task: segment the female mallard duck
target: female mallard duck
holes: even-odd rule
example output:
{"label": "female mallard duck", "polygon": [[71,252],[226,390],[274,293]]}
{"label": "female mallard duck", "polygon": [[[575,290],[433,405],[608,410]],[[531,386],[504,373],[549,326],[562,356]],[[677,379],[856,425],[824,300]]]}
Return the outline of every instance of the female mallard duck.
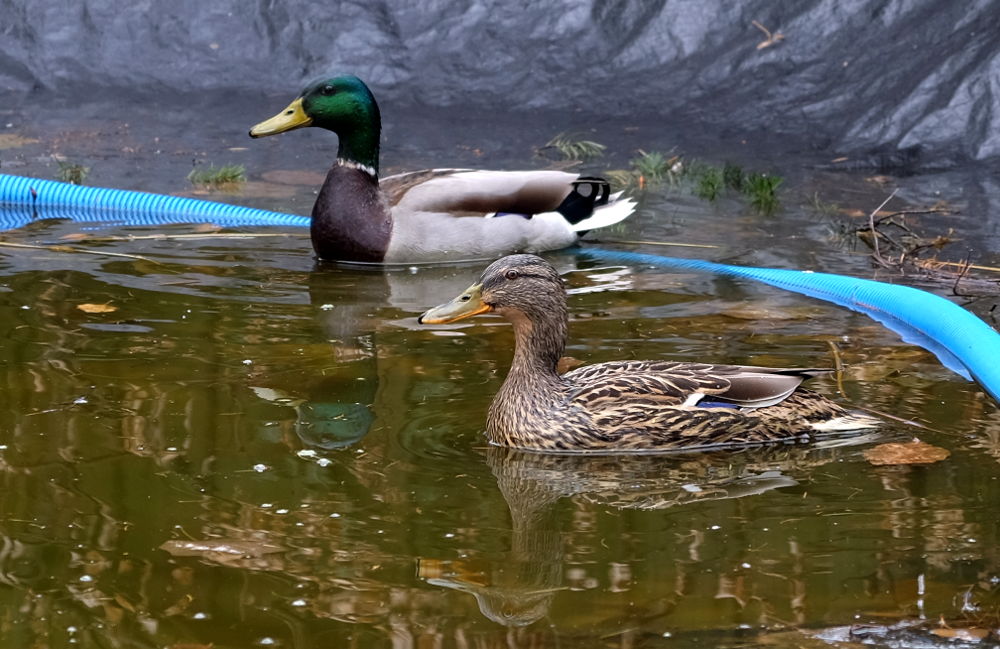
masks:
{"label": "female mallard duck", "polygon": [[312,212],[311,240],[320,259],[360,262],[391,263],[432,262],[490,258],[516,251],[546,251],[576,244],[580,233],[616,223],[631,215],[635,203],[609,191],[607,180],[558,171],[515,171],[425,170],[378,179],[381,120],[378,106],[368,87],[357,77],[345,76],[313,83],[281,113],[251,128],[250,137],[261,137],[313,125],[333,131],[340,137],[337,157],[319,193]]}
{"label": "female mallard duck", "polygon": [[585,366],[561,375],[556,370],[566,344],[568,315],[564,288],[560,276],[550,264],[535,255],[512,255],[496,261],[483,272],[480,280],[455,299],[423,313],[418,322],[430,324],[449,323],[482,313],[497,313],[512,323],[515,337],[514,359],[507,377],[489,409],[485,433],[494,444],[538,450],[607,452],[672,450],[714,446],[741,445],[808,439],[813,433],[873,428],[877,420],[848,411],[818,394],[798,388],[802,381],[822,371],[661,361],[618,361]]}

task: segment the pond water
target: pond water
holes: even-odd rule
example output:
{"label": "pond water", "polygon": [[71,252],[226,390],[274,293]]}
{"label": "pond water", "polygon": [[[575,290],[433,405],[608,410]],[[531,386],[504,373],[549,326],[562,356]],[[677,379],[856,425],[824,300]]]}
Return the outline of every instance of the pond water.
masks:
{"label": "pond water", "polygon": [[[978,388],[861,314],[744,280],[600,263],[580,248],[545,255],[564,273],[571,291],[571,356],[591,363],[628,357],[815,367],[844,363],[844,372],[815,380],[812,387],[845,403],[919,422],[924,428],[892,422],[877,434],[845,442],[665,457],[553,457],[489,448],[481,435],[485,411],[505,372],[513,343],[508,325],[490,318],[452,327],[419,327],[415,315],[454,296],[477,276],[484,264],[380,271],[316,264],[301,230],[245,230],[241,238],[185,226],[94,229],[72,244],[92,252],[3,248],[0,265],[3,388],[0,411],[0,634],[10,647],[602,647],[801,646],[815,639],[780,631],[942,617],[963,625],[996,618],[1000,585],[1000,423],[996,405]],[[851,175],[811,172],[791,181],[786,208],[774,216],[756,215],[737,199],[710,204],[668,189],[648,192],[635,219],[602,240],[685,241],[718,247],[690,249],[630,244],[634,251],[877,277],[864,250],[842,247],[831,234],[836,218],[802,207],[812,195],[871,210],[887,192]],[[917,437],[951,451],[948,460],[924,467],[872,467],[862,456],[874,443]],[[288,209],[311,202],[308,173],[273,174],[268,183],[292,180],[288,193],[247,191],[228,200]],[[7,242],[61,243],[81,229],[69,222],[45,221],[6,235]],[[972,304],[985,318],[996,298]],[[80,305],[107,305],[114,310],[87,313]],[[946,295],[951,285],[921,284]]]}

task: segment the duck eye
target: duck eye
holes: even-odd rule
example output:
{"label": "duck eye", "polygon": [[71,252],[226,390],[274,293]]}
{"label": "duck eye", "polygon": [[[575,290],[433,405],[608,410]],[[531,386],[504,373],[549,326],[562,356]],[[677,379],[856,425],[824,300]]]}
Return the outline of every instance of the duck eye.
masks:
{"label": "duck eye", "polygon": [[328,96],[335,94],[336,90],[332,85],[325,85],[321,91],[323,95]]}
{"label": "duck eye", "polygon": [[507,280],[514,280],[518,278],[520,274],[515,270],[512,269],[505,271],[504,275]]}

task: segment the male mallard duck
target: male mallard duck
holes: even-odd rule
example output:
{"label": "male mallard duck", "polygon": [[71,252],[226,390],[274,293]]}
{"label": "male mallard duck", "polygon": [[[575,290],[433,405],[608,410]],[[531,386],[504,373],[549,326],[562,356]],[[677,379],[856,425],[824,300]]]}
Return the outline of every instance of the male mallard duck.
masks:
{"label": "male mallard duck", "polygon": [[798,388],[802,381],[824,370],[722,365],[692,362],[646,361],[616,361],[584,366],[560,376],[556,369],[566,345],[568,314],[564,288],[558,272],[540,257],[522,254],[505,257],[488,266],[478,281],[458,297],[421,315],[418,322],[430,324],[450,323],[482,313],[496,313],[513,323],[515,348],[511,369],[489,410],[485,431],[491,443],[534,450],[607,452],[670,450],[808,439],[814,433],[872,428],[878,424],[873,418],[849,412],[818,394]]}
{"label": "male mallard duck", "polygon": [[419,171],[378,179],[381,120],[378,106],[368,87],[357,77],[345,76],[312,83],[282,113],[251,128],[250,137],[261,137],[313,125],[333,131],[340,137],[337,157],[319,193],[312,212],[311,240],[320,259],[380,263],[413,263],[492,258],[512,252],[553,250],[575,244],[582,232],[614,224],[631,215],[635,203],[609,191],[607,180],[559,171],[480,171],[445,169]]}

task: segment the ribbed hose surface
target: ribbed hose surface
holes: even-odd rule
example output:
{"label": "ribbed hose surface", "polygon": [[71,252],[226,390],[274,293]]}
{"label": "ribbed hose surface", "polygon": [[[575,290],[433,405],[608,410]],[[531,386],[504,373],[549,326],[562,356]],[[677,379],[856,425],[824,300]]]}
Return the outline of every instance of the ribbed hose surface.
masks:
{"label": "ribbed hose surface", "polygon": [[602,260],[701,271],[747,278],[841,305],[865,314],[901,335],[904,341],[919,345],[935,353],[945,366],[967,378],[974,378],[995,400],[1000,401],[1000,334],[975,315],[946,299],[919,289],[869,280],[816,272],[734,266],[704,261],[587,247],[584,253]]}
{"label": "ribbed hose surface", "polygon": [[309,217],[281,213],[209,201],[125,190],[82,186],[54,181],[0,174],[0,229],[18,228],[38,218],[63,218],[84,222],[110,222],[141,226],[177,223],[211,223],[222,226],[309,226]]}

